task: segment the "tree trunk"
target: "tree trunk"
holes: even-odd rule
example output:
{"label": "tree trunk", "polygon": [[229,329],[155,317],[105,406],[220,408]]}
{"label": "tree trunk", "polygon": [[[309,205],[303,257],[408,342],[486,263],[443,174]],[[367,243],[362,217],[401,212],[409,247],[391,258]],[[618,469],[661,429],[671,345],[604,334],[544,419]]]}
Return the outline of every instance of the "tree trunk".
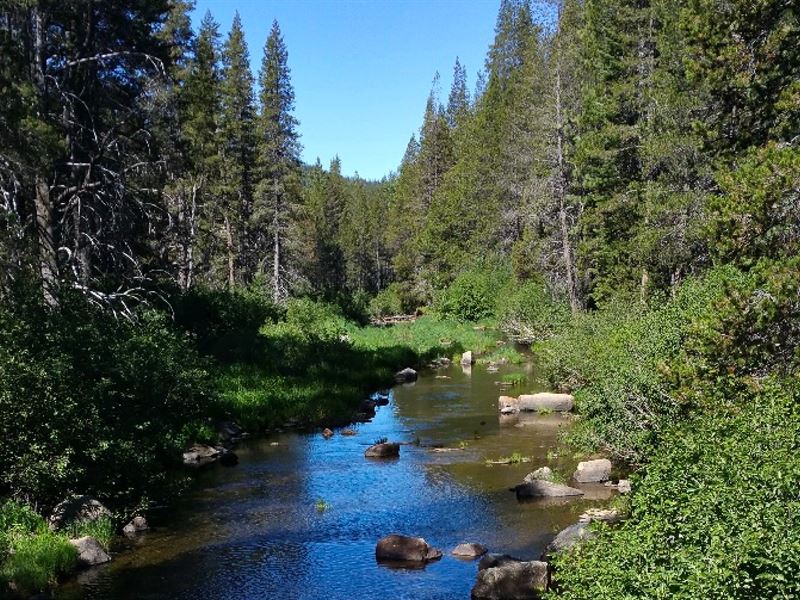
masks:
{"label": "tree trunk", "polygon": [[556,134],[557,168],[554,190],[558,200],[559,210],[559,223],[562,251],[562,259],[564,263],[568,294],[571,309],[573,313],[578,311],[579,305],[569,232],[569,228],[565,198],[566,192],[566,163],[564,155],[564,132],[562,98],[562,91],[561,68],[559,63],[560,57],[556,57],[556,73],[555,88],[556,110]]}
{"label": "tree trunk", "polygon": [[46,303],[50,306],[57,306],[58,267],[56,250],[54,240],[53,211],[50,196],[50,188],[47,182],[41,177],[37,177],[35,188],[35,202],[37,229],[37,236],[43,296]]}
{"label": "tree trunk", "polygon": [[233,288],[235,284],[235,262],[234,245],[231,225],[229,217],[226,214],[224,224],[225,224],[226,242],[228,257],[228,287]]}
{"label": "tree trunk", "polygon": [[278,201],[276,198],[276,206],[273,218],[273,271],[272,276],[273,300],[277,305],[281,300],[280,279],[281,245],[279,223],[279,208]]}

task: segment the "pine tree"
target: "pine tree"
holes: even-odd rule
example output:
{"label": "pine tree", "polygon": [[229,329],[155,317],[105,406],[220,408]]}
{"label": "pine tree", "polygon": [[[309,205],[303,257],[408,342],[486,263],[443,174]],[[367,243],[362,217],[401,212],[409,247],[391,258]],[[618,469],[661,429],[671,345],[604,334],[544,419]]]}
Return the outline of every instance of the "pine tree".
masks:
{"label": "pine tree", "polygon": [[222,53],[223,65],[220,92],[221,100],[220,135],[223,141],[221,166],[222,177],[214,221],[224,254],[224,261],[220,270],[218,256],[213,268],[224,274],[224,280],[230,288],[248,279],[251,273],[242,273],[242,265],[250,266],[245,257],[249,245],[246,236],[246,226],[253,202],[253,173],[255,154],[255,137],[254,133],[255,115],[253,88],[253,78],[249,64],[249,55],[240,17],[237,11]]}
{"label": "pine tree", "polygon": [[448,103],[446,113],[448,123],[451,129],[454,129],[463,123],[469,114],[470,103],[469,92],[467,86],[467,77],[466,70],[461,64],[457,57],[453,71],[453,79],[450,92],[448,98]]}
{"label": "pine tree", "polygon": [[[285,299],[289,291],[289,282],[291,278],[290,250],[287,241],[300,195],[299,185],[300,149],[297,121],[292,114],[294,107],[294,93],[290,78],[287,52],[278,23],[274,21],[264,49],[264,55],[259,76],[261,111],[258,118],[258,181],[255,204],[251,224],[257,235],[256,249],[262,264],[270,257],[271,283],[274,302],[279,302]],[[264,233],[268,233],[269,239],[264,239]]]}

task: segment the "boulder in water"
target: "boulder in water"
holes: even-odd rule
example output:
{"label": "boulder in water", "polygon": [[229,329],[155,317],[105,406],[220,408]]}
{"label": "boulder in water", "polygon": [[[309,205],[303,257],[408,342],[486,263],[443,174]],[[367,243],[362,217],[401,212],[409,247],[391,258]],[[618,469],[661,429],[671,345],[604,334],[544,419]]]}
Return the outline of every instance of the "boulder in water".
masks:
{"label": "boulder in water", "polygon": [[610,460],[606,459],[597,459],[579,463],[573,477],[578,483],[589,483],[604,482],[609,480],[612,466]]}
{"label": "boulder in water", "polygon": [[381,442],[383,443],[378,443],[371,446],[365,451],[365,457],[370,458],[399,458],[400,444],[398,443]]}
{"label": "boulder in water", "polygon": [[475,363],[474,357],[472,351],[465,351],[462,355],[460,362],[461,366],[470,366]]}
{"label": "boulder in water", "polygon": [[574,406],[574,397],[569,394],[565,394],[542,392],[541,393],[521,395],[518,399],[519,407],[520,411],[544,412],[548,411],[557,412],[570,412]]}
{"label": "boulder in water", "polygon": [[460,543],[451,552],[452,555],[464,558],[477,558],[487,553],[487,548],[480,544],[476,543]]}
{"label": "boulder in water", "polygon": [[562,497],[581,496],[585,493],[578,489],[552,482],[543,480],[532,480],[516,486],[513,490],[516,493],[517,499],[526,499],[550,497]]}
{"label": "boulder in water", "polygon": [[78,562],[80,566],[87,567],[103,564],[111,560],[110,556],[96,539],[92,537],[87,536],[76,539],[69,540],[69,543],[78,551]]}
{"label": "boulder in water", "polygon": [[410,368],[405,368],[395,374],[395,382],[400,383],[408,383],[416,381],[418,377],[417,373],[414,369]]}
{"label": "boulder in water", "polygon": [[424,563],[434,561],[442,557],[442,552],[429,546],[423,538],[392,534],[379,540],[376,546],[376,558],[378,562],[419,563]]}

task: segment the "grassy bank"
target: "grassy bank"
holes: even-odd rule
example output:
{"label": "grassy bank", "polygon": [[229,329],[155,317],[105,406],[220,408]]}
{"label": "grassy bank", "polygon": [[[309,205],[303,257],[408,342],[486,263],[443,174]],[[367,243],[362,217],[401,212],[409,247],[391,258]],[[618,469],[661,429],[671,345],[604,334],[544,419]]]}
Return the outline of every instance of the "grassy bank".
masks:
{"label": "grassy bank", "polygon": [[459,356],[465,350],[484,351],[494,347],[496,337],[484,330],[476,330],[472,324],[426,316],[412,322],[382,327],[362,326],[345,318],[332,307],[298,299],[288,305],[285,319],[261,327],[260,332],[263,356],[253,360],[225,365],[219,372],[216,411],[219,416],[233,419],[252,430],[293,424],[303,426],[345,420],[351,416],[358,403],[373,391],[391,386],[395,372],[406,367],[420,368],[433,358]]}

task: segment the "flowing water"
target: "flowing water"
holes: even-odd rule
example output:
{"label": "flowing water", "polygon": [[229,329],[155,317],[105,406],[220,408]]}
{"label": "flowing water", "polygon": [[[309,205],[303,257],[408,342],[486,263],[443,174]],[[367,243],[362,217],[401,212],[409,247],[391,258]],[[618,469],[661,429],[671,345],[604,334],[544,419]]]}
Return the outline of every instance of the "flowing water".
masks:
{"label": "flowing water", "polygon": [[[375,599],[468,599],[478,563],[449,556],[449,550],[462,541],[480,542],[492,551],[535,560],[557,531],[574,522],[581,511],[611,496],[603,486],[585,487],[588,495],[580,500],[519,503],[509,489],[536,467],[548,464],[568,475],[574,464],[569,457],[555,456],[559,433],[569,420],[558,415],[500,418],[497,411],[498,383],[503,372],[518,372],[522,367],[503,367],[499,373],[490,373],[480,364],[466,372],[458,365],[423,374],[416,383],[395,387],[388,406],[381,407],[373,421],[354,426],[356,436],[336,435],[328,441],[318,434],[285,433],[247,442],[236,448],[241,463],[231,469],[212,464],[199,473],[193,491],[167,512],[151,517],[151,529],[115,555],[113,563],[84,572],[77,580],[59,588],[56,597],[62,600],[163,599],[209,600],[266,598],[346,600]],[[420,569],[394,569],[375,563],[375,541],[391,532],[419,536],[446,553],[443,558]],[[380,460],[364,458],[365,447],[382,438],[403,442],[400,459]],[[515,454],[531,458],[529,463],[487,466],[486,461]]]}

